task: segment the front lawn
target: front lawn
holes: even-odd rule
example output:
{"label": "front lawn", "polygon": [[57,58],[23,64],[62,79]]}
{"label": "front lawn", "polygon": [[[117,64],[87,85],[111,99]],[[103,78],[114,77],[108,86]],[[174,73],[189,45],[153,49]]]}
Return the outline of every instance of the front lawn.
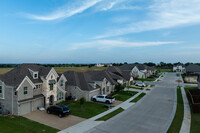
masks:
{"label": "front lawn", "polygon": [[47,133],[55,133],[59,131],[58,129],[55,129],[51,127],[41,124],[37,122],[32,121],[26,118],[19,116],[14,116],[10,117],[0,117],[0,133],[42,133],[40,132]]}
{"label": "front lawn", "polygon": [[171,124],[169,129],[168,129],[167,133],[179,133],[180,131],[180,127],[181,129],[184,113],[184,107],[183,102],[182,95],[180,87],[178,87],[177,90],[177,106],[175,115],[173,120]]}
{"label": "front lawn", "polygon": [[144,89],[141,87],[137,87],[127,86],[128,90],[129,88],[142,90]]}
{"label": "front lawn", "polygon": [[114,97],[116,101],[117,100],[122,101],[126,101],[127,100],[139,92],[127,91],[119,91],[121,92],[116,92]]}
{"label": "front lawn", "polygon": [[140,79],[136,79],[136,81],[143,81],[141,82],[148,81],[155,81],[155,79],[154,78],[150,78],[142,79],[144,78]]}
{"label": "front lawn", "polygon": [[131,101],[129,102],[137,102],[138,101],[146,95],[146,93],[141,93],[141,94]]}
{"label": "front lawn", "polygon": [[[197,114],[192,112],[192,107],[191,110],[191,124],[190,133],[199,133],[200,127],[200,114]],[[185,87],[185,90],[187,94],[187,90],[192,89],[197,89],[197,87]]]}
{"label": "front lawn", "polygon": [[99,114],[107,110],[104,106],[104,104],[92,102],[85,102],[85,103],[81,105],[80,102],[81,101],[64,101],[60,103],[57,104],[62,105],[67,105],[71,110],[71,114],[77,116],[88,119],[89,118],[90,118]]}
{"label": "front lawn", "polygon": [[123,111],[124,111],[124,109],[120,107],[119,109],[118,107],[118,109],[114,111],[109,113],[106,115],[102,117],[97,119],[96,121],[105,121],[113,117]]}

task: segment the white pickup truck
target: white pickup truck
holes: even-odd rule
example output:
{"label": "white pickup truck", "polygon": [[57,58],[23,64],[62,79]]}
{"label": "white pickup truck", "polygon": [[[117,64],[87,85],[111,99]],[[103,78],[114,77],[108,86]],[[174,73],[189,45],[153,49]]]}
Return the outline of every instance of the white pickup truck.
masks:
{"label": "white pickup truck", "polygon": [[101,102],[105,103],[110,104],[115,102],[115,98],[108,97],[107,95],[96,95],[92,97],[92,100],[95,102]]}

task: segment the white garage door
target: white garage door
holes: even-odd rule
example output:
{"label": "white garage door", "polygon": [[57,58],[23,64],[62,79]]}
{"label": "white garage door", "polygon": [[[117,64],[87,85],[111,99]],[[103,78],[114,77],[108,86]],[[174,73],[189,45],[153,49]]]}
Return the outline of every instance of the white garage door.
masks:
{"label": "white garage door", "polygon": [[44,98],[39,99],[35,100],[34,99],[33,107],[33,111],[37,110],[38,107],[44,107]]}
{"label": "white garage door", "polygon": [[19,110],[19,114],[22,115],[26,114],[31,112],[31,102],[27,102],[27,103],[20,104]]}

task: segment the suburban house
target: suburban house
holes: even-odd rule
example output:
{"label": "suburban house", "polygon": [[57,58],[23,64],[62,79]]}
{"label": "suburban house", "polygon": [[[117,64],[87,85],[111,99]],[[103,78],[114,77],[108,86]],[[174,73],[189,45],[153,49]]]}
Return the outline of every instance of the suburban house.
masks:
{"label": "suburban house", "polygon": [[155,69],[152,67],[146,66],[148,65],[138,64],[125,64],[119,67],[122,71],[130,71],[131,75],[135,78],[146,78],[150,76],[155,73]]}
{"label": "suburban house", "polygon": [[190,83],[197,83],[197,80],[200,73],[200,66],[195,64],[191,64],[187,66],[186,67],[186,72],[183,77],[184,81]]}
{"label": "suburban house", "polygon": [[65,89],[67,92],[67,97],[71,97],[75,99],[79,99],[83,97],[87,100],[85,101],[90,101],[92,96],[102,94],[110,94],[113,90],[114,92],[114,85],[118,83],[114,81],[106,71],[93,71],[83,72],[68,71],[63,73],[63,74],[66,78],[67,82],[65,82]]}
{"label": "suburban house", "polygon": [[178,72],[185,73],[185,65],[184,65],[180,63],[178,63],[178,64],[173,66],[173,72]]}
{"label": "suburban house", "polygon": [[114,89],[115,85],[119,84],[126,85],[127,81],[131,81],[132,84],[133,80],[133,76],[132,78],[130,74],[131,73],[123,72],[117,67],[112,66],[105,70],[101,71],[92,71],[82,72],[68,71],[63,73],[66,79],[65,82],[66,97],[69,97],[75,99],[79,99],[83,97],[87,100],[85,101],[90,101],[92,96],[102,94],[110,95],[109,94],[114,91]]}
{"label": "suburban house", "polygon": [[4,108],[10,111],[11,114],[18,115],[23,115],[27,113],[29,113],[35,110],[39,107],[47,107],[54,104],[60,100],[65,99],[65,95],[63,95],[67,92],[58,84],[57,85],[57,80],[59,77],[54,68],[46,67],[35,64],[22,64],[8,72],[3,75],[0,75],[0,105]]}

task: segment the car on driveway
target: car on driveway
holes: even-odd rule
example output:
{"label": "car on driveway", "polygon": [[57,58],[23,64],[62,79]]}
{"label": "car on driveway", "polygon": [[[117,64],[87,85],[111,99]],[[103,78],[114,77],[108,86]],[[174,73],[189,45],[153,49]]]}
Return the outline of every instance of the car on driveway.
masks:
{"label": "car on driveway", "polygon": [[141,87],[145,87],[146,86],[145,83],[141,82],[138,82],[134,85]]}
{"label": "car on driveway", "polygon": [[96,95],[92,97],[92,100],[95,102],[101,102],[105,103],[110,104],[115,102],[115,98],[109,97],[106,95]]}
{"label": "car on driveway", "polygon": [[60,118],[64,116],[69,115],[71,112],[70,108],[68,106],[62,105],[54,105],[56,106],[51,106],[47,108],[47,113],[50,114],[57,114]]}

